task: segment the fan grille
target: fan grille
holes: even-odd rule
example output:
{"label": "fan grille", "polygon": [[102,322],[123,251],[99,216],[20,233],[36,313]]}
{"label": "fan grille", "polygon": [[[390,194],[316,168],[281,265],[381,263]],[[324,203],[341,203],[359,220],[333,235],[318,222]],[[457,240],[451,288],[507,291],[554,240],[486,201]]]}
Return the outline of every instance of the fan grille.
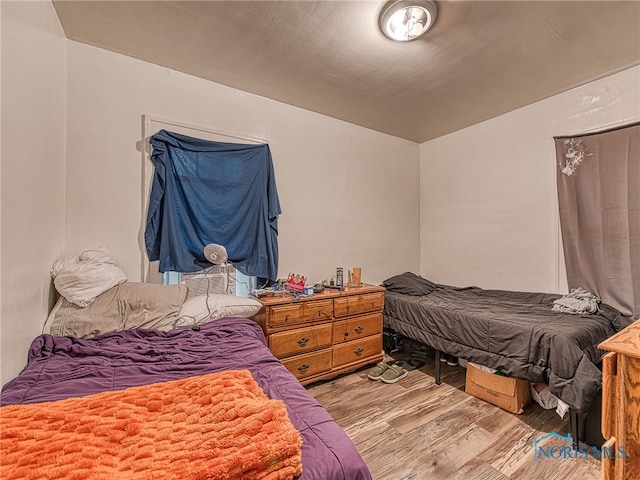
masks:
{"label": "fan grille", "polygon": [[224,246],[216,244],[207,244],[204,249],[204,254],[207,260],[214,265],[219,265],[227,262],[228,256],[226,249]]}

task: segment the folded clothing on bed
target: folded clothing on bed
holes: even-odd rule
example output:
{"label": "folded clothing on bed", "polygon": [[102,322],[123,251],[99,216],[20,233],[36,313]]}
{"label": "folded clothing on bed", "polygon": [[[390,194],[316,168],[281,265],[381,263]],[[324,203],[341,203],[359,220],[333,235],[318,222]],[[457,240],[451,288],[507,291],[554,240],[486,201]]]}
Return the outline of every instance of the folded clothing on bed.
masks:
{"label": "folded clothing on bed", "polygon": [[229,370],[194,377],[43,403],[4,406],[0,410],[0,421],[2,426],[0,476],[4,479],[20,478],[165,479],[254,479],[279,480],[292,479],[302,472],[300,433],[291,425],[284,402],[268,398],[247,370]]}
{"label": "folded clothing on bed", "polygon": [[559,312],[581,314],[592,314],[597,312],[600,299],[590,292],[580,287],[572,290],[567,294],[555,300],[554,300],[552,309]]}

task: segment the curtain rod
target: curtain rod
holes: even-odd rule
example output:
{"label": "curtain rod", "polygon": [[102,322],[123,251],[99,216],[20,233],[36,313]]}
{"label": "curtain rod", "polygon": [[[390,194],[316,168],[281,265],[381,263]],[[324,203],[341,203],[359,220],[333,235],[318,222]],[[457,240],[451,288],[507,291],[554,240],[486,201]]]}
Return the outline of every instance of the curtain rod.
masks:
{"label": "curtain rod", "polygon": [[268,140],[262,138],[249,136],[250,135],[242,135],[220,130],[216,130],[200,126],[177,121],[164,119],[152,115],[144,114],[145,123],[150,123],[152,122],[165,124],[166,125],[179,127],[227,137],[232,138],[259,143],[268,144]]}
{"label": "curtain rod", "polygon": [[639,125],[640,125],[640,121],[636,121],[631,123],[626,124],[613,124],[603,128],[602,129],[592,130],[581,133],[570,135],[554,136],[553,138],[559,140],[587,136],[600,134],[607,133],[625,128],[633,127]]}

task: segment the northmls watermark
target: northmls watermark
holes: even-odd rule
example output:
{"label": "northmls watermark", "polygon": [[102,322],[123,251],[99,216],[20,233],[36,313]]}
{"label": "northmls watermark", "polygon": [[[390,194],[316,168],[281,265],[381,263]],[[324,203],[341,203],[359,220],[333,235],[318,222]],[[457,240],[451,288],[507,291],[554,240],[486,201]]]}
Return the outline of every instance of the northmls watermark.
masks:
{"label": "northmls watermark", "polygon": [[[555,460],[562,459],[586,459],[591,456],[597,459],[623,459],[627,457],[626,446],[611,447],[607,446],[598,447],[594,446],[578,445],[574,445],[570,432],[565,437],[555,432],[551,432],[531,442],[534,447],[534,461],[538,461],[546,458]],[[540,442],[554,436],[567,444],[564,445],[540,445]]]}

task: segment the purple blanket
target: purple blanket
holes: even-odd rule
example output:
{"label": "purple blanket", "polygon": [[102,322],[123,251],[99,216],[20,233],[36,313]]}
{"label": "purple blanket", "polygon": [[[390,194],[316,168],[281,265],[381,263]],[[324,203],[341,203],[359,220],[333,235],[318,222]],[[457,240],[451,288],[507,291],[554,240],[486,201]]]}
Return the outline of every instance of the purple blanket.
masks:
{"label": "purple blanket", "polygon": [[350,440],[328,413],[305,389],[298,381],[267,349],[261,328],[253,321],[241,318],[228,318],[201,325],[200,331],[180,329],[167,332],[137,329],[108,334],[85,340],[47,335],[41,335],[32,342],[27,365],[20,375],[5,385],[0,396],[0,405],[43,402],[181,378],[229,369],[248,369],[267,395],[285,402],[291,422],[300,432],[303,438],[302,454],[303,470],[300,480],[370,480],[371,476],[360,455]]}

